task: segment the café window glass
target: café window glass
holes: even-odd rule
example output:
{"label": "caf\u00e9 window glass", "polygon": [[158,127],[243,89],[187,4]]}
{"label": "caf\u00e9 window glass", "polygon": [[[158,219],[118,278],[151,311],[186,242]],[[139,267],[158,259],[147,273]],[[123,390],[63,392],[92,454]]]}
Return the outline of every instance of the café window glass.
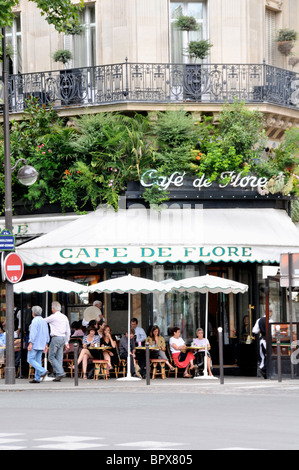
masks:
{"label": "caf\u00e9 window glass", "polygon": [[[159,326],[161,333],[164,337],[172,336],[171,329],[175,326],[180,327],[182,336],[185,341],[191,341],[195,336],[196,328],[199,327],[204,318],[200,319],[200,305],[198,293],[177,293],[174,292],[165,294],[153,294],[153,323]],[[189,277],[199,276],[199,268],[195,265],[177,265],[158,265],[153,267],[153,279],[156,281],[178,280]]]}

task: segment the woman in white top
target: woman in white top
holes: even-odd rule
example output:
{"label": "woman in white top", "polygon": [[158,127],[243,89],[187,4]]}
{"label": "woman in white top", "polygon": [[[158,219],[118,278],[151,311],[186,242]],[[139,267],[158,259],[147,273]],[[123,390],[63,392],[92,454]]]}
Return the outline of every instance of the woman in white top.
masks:
{"label": "woman in white top", "polygon": [[185,341],[180,336],[181,332],[179,327],[173,327],[173,336],[169,339],[170,350],[172,354],[173,360],[175,365],[180,368],[185,368],[184,377],[193,377],[189,373],[189,368],[193,369],[194,367],[193,361],[195,358],[192,352],[183,352],[186,348]]}
{"label": "woman in white top", "polygon": [[[192,345],[197,346],[204,348],[207,344],[207,350],[210,349],[210,344],[208,339],[204,338],[204,332],[202,328],[198,328],[196,331],[197,338],[193,339]],[[205,349],[202,351],[198,351],[196,354],[196,364],[199,364],[203,362],[203,357],[205,353]],[[207,365],[208,373],[211,377],[213,375],[211,369],[211,359],[210,354],[211,353],[207,352]]]}

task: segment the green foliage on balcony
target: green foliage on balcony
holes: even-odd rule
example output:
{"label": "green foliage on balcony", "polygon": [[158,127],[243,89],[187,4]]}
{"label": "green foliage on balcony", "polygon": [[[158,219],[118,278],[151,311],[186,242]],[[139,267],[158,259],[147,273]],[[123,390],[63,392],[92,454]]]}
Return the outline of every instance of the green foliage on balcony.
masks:
{"label": "green foliage on balcony", "polygon": [[[155,169],[158,176],[169,176],[176,171],[196,178],[202,176],[216,182],[223,171],[234,171],[243,175],[252,174],[269,178],[268,193],[297,194],[299,155],[299,129],[293,129],[286,132],[286,138],[282,144],[266,153],[264,149],[266,140],[264,116],[257,111],[249,110],[242,101],[224,106],[216,126],[210,117],[204,117],[200,120],[182,110],[152,113],[147,116],[135,114],[134,118],[117,113],[100,113],[93,115],[83,115],[68,123],[57,115],[53,109],[42,107],[33,99],[28,101],[23,120],[11,122],[11,146],[12,164],[20,157],[26,158],[29,164],[34,166],[39,173],[39,179],[33,186],[26,188],[18,183],[13,172],[13,198],[32,211],[40,210],[47,205],[56,205],[63,211],[75,210],[79,212],[103,203],[118,208],[118,198],[126,189],[128,181],[140,181],[141,175],[149,169]],[[159,190],[154,186],[145,190],[144,199],[152,204],[159,204],[167,198],[167,192]],[[4,176],[2,171],[0,175],[0,198],[4,201]],[[0,165],[4,160],[3,139],[0,143]]]}

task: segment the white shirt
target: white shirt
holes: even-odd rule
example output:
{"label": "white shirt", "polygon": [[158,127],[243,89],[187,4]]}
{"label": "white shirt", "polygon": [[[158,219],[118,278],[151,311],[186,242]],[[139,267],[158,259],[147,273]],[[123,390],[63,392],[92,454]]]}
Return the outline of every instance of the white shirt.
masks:
{"label": "white shirt", "polygon": [[137,342],[141,342],[145,341],[147,336],[143,328],[136,326],[135,330],[136,340]]}
{"label": "white shirt", "polygon": [[59,311],[56,311],[55,313],[44,319],[50,326],[50,336],[58,336],[65,337],[65,343],[68,344],[70,337],[71,334],[69,322],[67,317]]}
{"label": "white shirt", "polygon": [[182,337],[177,338],[173,337],[171,337],[169,341],[169,343],[170,349],[172,354],[180,352],[181,351],[176,349],[171,345],[175,344],[178,347],[185,345],[185,342]]}
{"label": "white shirt", "polygon": [[205,338],[200,339],[198,338],[193,338],[192,345],[200,347],[205,347],[206,343],[208,348],[210,345],[209,340]]}

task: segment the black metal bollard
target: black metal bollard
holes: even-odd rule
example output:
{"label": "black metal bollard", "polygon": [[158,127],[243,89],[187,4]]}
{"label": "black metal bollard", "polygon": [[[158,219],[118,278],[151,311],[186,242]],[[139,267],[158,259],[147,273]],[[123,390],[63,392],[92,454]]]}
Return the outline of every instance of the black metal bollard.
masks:
{"label": "black metal bollard", "polygon": [[220,384],[224,384],[224,377],[223,358],[223,330],[220,326],[218,329],[219,339],[219,356],[220,374]]}
{"label": "black metal bollard", "polygon": [[75,343],[74,346],[74,382],[75,386],[78,386],[78,343]]}
{"label": "black metal bollard", "polygon": [[277,337],[276,335],[277,353],[277,368],[278,378],[278,382],[281,382],[282,380],[281,360],[281,351],[280,332],[280,327],[278,324],[276,327]]}
{"label": "black metal bollard", "polygon": [[146,343],[146,385],[150,385],[150,358],[149,343]]}

